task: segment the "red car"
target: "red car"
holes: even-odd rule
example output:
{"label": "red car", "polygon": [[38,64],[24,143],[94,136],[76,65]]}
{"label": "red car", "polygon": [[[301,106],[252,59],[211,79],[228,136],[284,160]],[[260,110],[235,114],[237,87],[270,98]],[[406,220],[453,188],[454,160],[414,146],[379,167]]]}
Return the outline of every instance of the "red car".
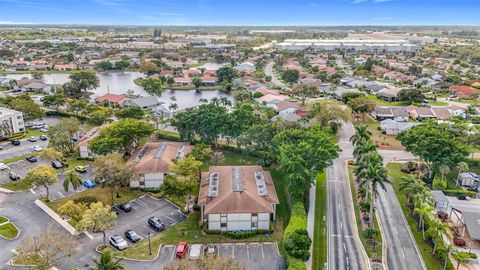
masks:
{"label": "red car", "polygon": [[179,242],[179,243],[176,250],[176,258],[179,259],[183,259],[187,255],[188,243],[184,242]]}

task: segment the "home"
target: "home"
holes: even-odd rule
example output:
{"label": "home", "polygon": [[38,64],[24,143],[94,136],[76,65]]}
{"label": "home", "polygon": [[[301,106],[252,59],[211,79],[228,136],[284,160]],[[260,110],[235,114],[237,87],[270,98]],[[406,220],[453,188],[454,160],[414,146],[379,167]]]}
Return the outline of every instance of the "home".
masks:
{"label": "home", "polygon": [[135,179],[130,180],[130,187],[151,188],[158,188],[163,184],[165,177],[170,171],[170,167],[176,159],[182,159],[192,151],[192,146],[185,142],[147,142],[143,147],[139,148],[133,152],[130,158],[127,162],[127,164],[135,167],[138,175]]}
{"label": "home", "polygon": [[23,117],[23,113],[18,111],[3,107],[0,107],[0,121],[2,128],[0,129],[0,133],[2,137],[13,134],[26,131],[25,130],[25,126]]}
{"label": "home", "polygon": [[129,99],[124,101],[124,106],[130,107],[131,106],[135,106],[139,107],[143,109],[154,109],[158,106],[162,104],[163,103],[159,101],[157,97],[153,96],[149,96],[145,97],[142,97],[134,99]]}
{"label": "home", "polygon": [[476,89],[470,86],[462,85],[453,85],[448,88],[452,91],[453,91],[454,95],[459,98],[469,97],[473,94],[476,93]]}
{"label": "home", "polygon": [[216,77],[202,76],[204,77],[200,77],[200,81],[201,80],[203,85],[213,85],[217,84],[218,79]]}
{"label": "home", "polygon": [[53,68],[56,70],[65,71],[72,70],[76,69],[76,66],[73,64],[55,64]]}
{"label": "home", "polygon": [[239,64],[234,67],[237,71],[244,72],[254,72],[256,69],[255,64],[254,64],[250,62],[244,62],[240,64]]}
{"label": "home", "polygon": [[272,107],[278,112],[278,114],[294,113],[303,107],[298,104],[290,101],[286,100],[277,103],[270,106],[267,103],[267,106]]}
{"label": "home", "polygon": [[478,187],[480,182],[480,178],[476,173],[470,172],[459,173],[457,180],[458,185],[464,186],[467,187]]}
{"label": "home", "polygon": [[438,190],[431,190],[430,192],[435,203],[435,210],[438,211],[447,212],[447,211],[449,207],[449,203],[448,199],[443,192],[444,191]]}
{"label": "home", "polygon": [[420,78],[414,81],[413,81],[412,85],[418,87],[431,87],[433,86],[438,82],[432,79],[433,78],[423,77],[425,78]]}
{"label": "home", "polygon": [[91,141],[92,140],[98,135],[101,129],[108,126],[109,125],[103,125],[101,126],[92,128],[88,133],[84,135],[78,140],[78,144],[80,153],[80,158],[83,159],[91,159],[95,157],[95,154],[89,149],[89,145]]}
{"label": "home", "polygon": [[95,103],[107,103],[110,105],[123,106],[125,101],[130,99],[130,98],[124,95],[122,95],[107,93],[94,99]]}
{"label": "home", "polygon": [[360,93],[365,94],[356,88],[344,88],[340,87],[333,90],[333,97],[337,99],[337,100],[341,100],[344,94],[347,93]]}
{"label": "home", "polygon": [[172,70],[162,70],[161,72],[160,70],[160,75],[166,77],[173,77],[174,75],[174,71]]}
{"label": "home", "polygon": [[372,70],[372,72],[376,75],[374,76],[383,77],[385,73],[389,72],[390,70],[381,66],[375,65],[373,65]]}
{"label": "home", "polygon": [[17,90],[31,92],[39,92],[50,93],[53,86],[49,84],[45,84],[42,80],[30,79],[21,79],[16,81],[16,86],[14,86],[14,90]]}
{"label": "home", "polygon": [[417,120],[418,121],[422,121],[426,119],[436,119],[437,117],[431,109],[432,108],[423,107],[409,106],[407,109],[407,110],[412,118]]}
{"label": "home", "polygon": [[394,120],[390,119],[386,119],[380,122],[380,129],[387,135],[396,135],[403,131],[405,131],[413,127],[414,126],[421,124],[417,122],[398,122]]}
{"label": "home", "polygon": [[376,120],[381,121],[386,119],[390,119],[395,121],[398,122],[407,122],[409,119],[409,114],[405,107],[387,107],[377,106],[372,114],[372,115]]}
{"label": "home", "polygon": [[177,78],[178,77],[174,78],[174,81],[177,86],[187,86],[191,84],[192,83],[192,79],[188,77],[183,77]]}
{"label": "home", "polygon": [[397,100],[398,94],[400,91],[400,89],[394,88],[386,88],[377,92],[377,97],[383,100],[387,101],[392,102]]}
{"label": "home", "polygon": [[261,166],[211,166],[208,172],[202,173],[198,202],[201,212],[201,222],[206,225],[207,230],[228,231],[233,231],[266,230],[270,229],[270,222],[275,220],[275,216],[276,208],[279,202],[270,172],[263,170]]}
{"label": "home", "polygon": [[169,61],[166,63],[169,67],[174,68],[182,68],[184,65],[184,63],[180,61]]}
{"label": "home", "polygon": [[201,73],[201,71],[196,69],[186,69],[182,71],[183,76],[188,77],[195,75],[200,75]]}
{"label": "home", "polygon": [[285,95],[270,94],[266,94],[261,97],[256,99],[256,101],[262,104],[268,104],[266,105],[273,103],[277,103],[289,99],[289,96]]}

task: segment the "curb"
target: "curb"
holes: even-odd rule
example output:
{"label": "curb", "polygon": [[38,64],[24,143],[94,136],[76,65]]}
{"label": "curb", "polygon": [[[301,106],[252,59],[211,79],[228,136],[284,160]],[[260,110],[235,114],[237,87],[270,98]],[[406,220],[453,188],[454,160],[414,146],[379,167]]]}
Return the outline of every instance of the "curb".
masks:
{"label": "curb", "polygon": [[72,235],[77,235],[78,231],[71,225],[61,217],[43,202],[38,199],[33,202],[48,215],[63,227],[69,233]]}
{"label": "curb", "polygon": [[[387,242],[388,242],[384,233],[383,223],[382,222],[378,213],[378,211],[375,211],[375,215],[380,228],[380,233],[382,237],[382,261],[383,269],[388,269],[387,254]],[[378,197],[377,200],[379,200]]]}
{"label": "curb", "polygon": [[0,193],[11,194],[15,193],[15,191],[12,191],[12,190],[0,187]]}
{"label": "curb", "polygon": [[[126,261],[139,262],[152,262],[157,260],[159,256],[161,249],[164,245],[165,244],[160,244],[156,255],[155,258],[151,259],[152,260],[140,259],[134,259],[121,256],[118,256],[114,255],[113,257],[121,259]],[[102,254],[102,253],[98,248],[102,245],[100,245],[96,247],[95,250],[97,253]]]}
{"label": "curb", "polygon": [[11,222],[9,218],[5,217],[7,220],[7,221],[1,224],[0,225],[12,224],[12,226],[14,226],[17,230],[18,232],[16,236],[12,238],[7,238],[1,235],[0,236],[2,238],[6,240],[7,240],[11,241],[16,239],[20,236],[21,232],[21,230],[14,224],[16,223]]}

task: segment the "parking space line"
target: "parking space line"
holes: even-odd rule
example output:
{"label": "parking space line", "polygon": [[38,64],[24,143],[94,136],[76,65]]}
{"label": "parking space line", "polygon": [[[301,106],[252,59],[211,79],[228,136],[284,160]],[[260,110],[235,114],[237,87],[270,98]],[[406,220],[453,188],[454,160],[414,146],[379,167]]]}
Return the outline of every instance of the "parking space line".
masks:
{"label": "parking space line", "polygon": [[61,196],[59,197],[64,198],[66,196],[60,192],[56,192]]}
{"label": "parking space line", "polygon": [[172,258],[171,260],[173,261],[175,259],[176,251],[175,247],[173,247]]}
{"label": "parking space line", "polygon": [[277,242],[274,242],[275,248],[276,246],[277,253],[280,257],[282,255],[280,254]]}
{"label": "parking space line", "polygon": [[166,217],[175,223],[177,222],[177,221],[167,215]]}
{"label": "parking space line", "polygon": [[145,206],[148,206],[148,204],[140,200],[135,201]]}
{"label": "parking space line", "polygon": [[249,249],[248,246],[250,245],[246,245],[247,257],[249,260],[250,258],[249,253]]}
{"label": "parking space line", "polygon": [[235,245],[232,245],[232,259],[235,259],[235,255],[234,251],[235,249]]}
{"label": "parking space line", "polygon": [[157,232],[152,229],[146,226],[142,226],[145,228],[150,231],[154,233],[155,233]]}
{"label": "parking space line", "polygon": [[90,239],[94,239],[94,236],[87,231],[84,232],[86,236]]}
{"label": "parking space line", "polygon": [[33,194],[37,194],[35,190],[32,188],[31,187],[30,192]]}
{"label": "parking space line", "polygon": [[265,259],[264,251],[263,248],[263,244],[259,245],[261,246],[262,258]]}

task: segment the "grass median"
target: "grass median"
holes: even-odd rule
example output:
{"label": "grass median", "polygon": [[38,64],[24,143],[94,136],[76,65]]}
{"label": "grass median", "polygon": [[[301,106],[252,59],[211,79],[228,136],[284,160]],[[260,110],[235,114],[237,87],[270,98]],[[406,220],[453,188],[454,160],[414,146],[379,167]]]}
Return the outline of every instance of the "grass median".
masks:
{"label": "grass median", "polygon": [[315,208],[314,225],[313,254],[312,255],[313,269],[318,270],[323,269],[325,264],[327,260],[327,235],[326,212],[327,210],[326,205],[327,201],[326,186],[326,173],[324,172],[318,175],[317,174],[316,183]]}

